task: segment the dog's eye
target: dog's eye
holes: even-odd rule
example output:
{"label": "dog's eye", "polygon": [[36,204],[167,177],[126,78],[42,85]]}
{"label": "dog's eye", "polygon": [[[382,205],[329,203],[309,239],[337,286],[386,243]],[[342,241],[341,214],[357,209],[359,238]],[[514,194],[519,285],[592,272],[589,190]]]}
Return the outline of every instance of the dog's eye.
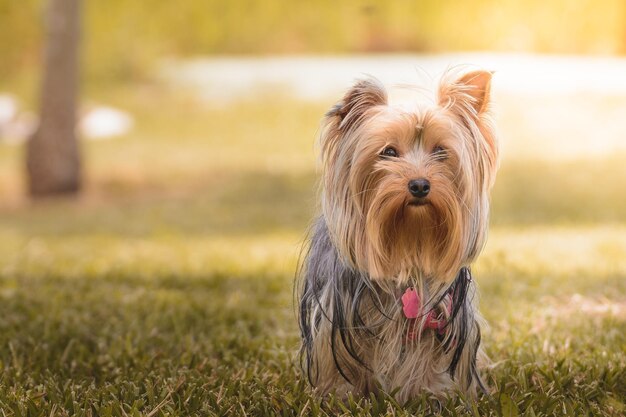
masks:
{"label": "dog's eye", "polygon": [[395,148],[391,147],[387,147],[382,151],[381,156],[388,157],[397,157],[398,155],[398,154]]}
{"label": "dog's eye", "polygon": [[447,153],[445,149],[441,146],[435,146],[437,147],[433,148],[432,155],[437,159],[444,159],[447,157]]}

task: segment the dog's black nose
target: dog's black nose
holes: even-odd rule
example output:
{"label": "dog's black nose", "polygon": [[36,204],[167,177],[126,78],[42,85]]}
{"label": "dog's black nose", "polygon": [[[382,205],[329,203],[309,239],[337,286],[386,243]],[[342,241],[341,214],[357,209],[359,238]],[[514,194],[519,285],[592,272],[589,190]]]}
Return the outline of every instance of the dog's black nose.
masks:
{"label": "dog's black nose", "polygon": [[408,185],[409,190],[411,194],[415,197],[422,198],[427,196],[430,190],[430,184],[428,180],[424,178],[419,179],[411,180]]}

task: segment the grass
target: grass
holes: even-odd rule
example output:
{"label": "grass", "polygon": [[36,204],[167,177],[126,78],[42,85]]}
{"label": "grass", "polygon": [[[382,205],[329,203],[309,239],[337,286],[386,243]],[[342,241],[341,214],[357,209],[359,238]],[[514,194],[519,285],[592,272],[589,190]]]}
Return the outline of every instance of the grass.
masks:
{"label": "grass", "polygon": [[92,92],[99,100],[128,109],[135,115],[137,127],[130,136],[115,141],[86,143],[86,189],[81,199],[30,203],[21,196],[20,149],[0,145],[0,373],[0,415],[5,416],[374,415],[445,415],[516,416],[588,415],[617,416],[626,414],[626,206],[623,197],[626,180],[621,154],[600,159],[560,160],[505,158],[493,198],[493,225],[488,245],[474,270],[481,292],[481,308],[490,326],[484,333],[485,347],[494,364],[485,372],[493,393],[474,402],[453,397],[438,404],[426,396],[402,405],[387,397],[323,401],[313,396],[297,366],[298,333],[292,297],[292,282],[300,240],[315,209],[315,178],[312,139],[324,105],[289,102],[242,102],[216,107],[152,84],[135,89],[118,88]]}

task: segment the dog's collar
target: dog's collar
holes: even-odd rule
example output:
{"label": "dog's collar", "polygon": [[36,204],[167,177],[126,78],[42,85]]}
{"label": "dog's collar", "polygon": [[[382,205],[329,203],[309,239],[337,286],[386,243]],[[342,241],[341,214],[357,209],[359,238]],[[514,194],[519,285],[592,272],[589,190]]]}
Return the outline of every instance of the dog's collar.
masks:
{"label": "dog's collar", "polygon": [[407,339],[412,340],[416,338],[419,333],[429,330],[435,330],[440,334],[444,332],[449,320],[453,318],[453,311],[457,310],[452,306],[455,301],[454,292],[455,284],[458,279],[464,279],[470,282],[472,280],[469,268],[463,267],[459,272],[454,282],[444,294],[436,306],[427,311],[423,311],[423,304],[417,291],[412,287],[407,288],[401,298],[404,316],[409,320],[409,325],[407,329]]}

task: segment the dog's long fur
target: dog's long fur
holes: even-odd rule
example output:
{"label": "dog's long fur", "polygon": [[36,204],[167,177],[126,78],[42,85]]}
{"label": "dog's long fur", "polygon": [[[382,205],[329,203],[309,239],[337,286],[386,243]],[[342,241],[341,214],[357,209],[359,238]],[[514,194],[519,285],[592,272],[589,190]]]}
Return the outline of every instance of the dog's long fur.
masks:
{"label": "dog's long fur", "polygon": [[[329,392],[367,394],[381,387],[403,401],[424,390],[439,394],[455,389],[471,394],[481,385],[477,364],[485,357],[480,349],[480,317],[475,304],[475,286],[468,268],[484,246],[488,224],[489,196],[497,166],[497,142],[489,111],[490,72],[474,71],[461,76],[450,74],[441,81],[437,106],[409,111],[388,104],[386,92],[377,80],[369,79],[358,82],[325,117],[320,138],[322,169],[322,212],[313,225],[308,252],[298,274],[300,283],[300,324],[302,336],[302,360],[311,384],[324,394]],[[413,287],[424,304],[419,318],[413,323],[404,317],[400,297],[407,287]],[[419,204],[413,204],[406,184],[414,178],[427,178],[431,185],[431,193]],[[447,319],[442,331],[423,329],[427,314],[431,309]],[[398,157],[388,158],[381,153],[390,145],[398,152]],[[416,338],[408,338],[409,326],[417,326]]]}

